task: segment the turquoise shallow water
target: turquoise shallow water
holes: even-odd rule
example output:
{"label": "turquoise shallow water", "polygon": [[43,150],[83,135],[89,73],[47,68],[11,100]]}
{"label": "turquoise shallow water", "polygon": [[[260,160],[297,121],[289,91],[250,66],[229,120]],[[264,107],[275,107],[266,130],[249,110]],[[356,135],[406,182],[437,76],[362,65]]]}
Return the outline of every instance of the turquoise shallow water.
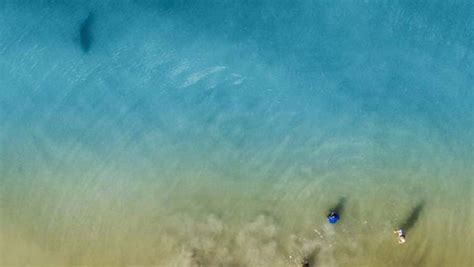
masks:
{"label": "turquoise shallow water", "polygon": [[[303,257],[309,257],[316,266],[472,266],[473,223],[474,37],[474,5],[468,1],[403,3],[380,1],[351,2],[223,1],[145,1],[107,2],[26,1],[0,3],[0,252],[0,266],[298,266]],[[341,222],[333,227],[326,223],[324,216],[342,198],[346,198]],[[399,247],[391,230],[408,223],[407,244]]]}

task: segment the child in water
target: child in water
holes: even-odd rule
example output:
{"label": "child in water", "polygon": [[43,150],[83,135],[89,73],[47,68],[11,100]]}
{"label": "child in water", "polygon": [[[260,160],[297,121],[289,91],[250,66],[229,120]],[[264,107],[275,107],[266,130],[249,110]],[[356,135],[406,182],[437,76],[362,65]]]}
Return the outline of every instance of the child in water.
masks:
{"label": "child in water", "polygon": [[334,211],[331,211],[327,217],[328,221],[330,224],[334,224],[337,223],[337,222],[340,218],[338,214]]}
{"label": "child in water", "polygon": [[400,244],[404,244],[406,241],[406,237],[405,232],[401,229],[397,229],[399,230],[395,230],[394,233],[398,234],[398,239],[399,237],[398,243]]}

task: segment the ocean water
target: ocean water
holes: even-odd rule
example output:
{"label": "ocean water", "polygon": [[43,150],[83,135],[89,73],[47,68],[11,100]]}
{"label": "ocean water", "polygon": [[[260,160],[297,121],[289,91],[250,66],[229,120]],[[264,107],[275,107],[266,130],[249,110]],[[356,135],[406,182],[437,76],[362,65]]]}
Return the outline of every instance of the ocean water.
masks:
{"label": "ocean water", "polygon": [[[469,1],[174,1],[1,1],[0,12],[0,266],[300,266],[304,256],[315,266],[473,266],[474,230],[474,3]],[[339,204],[342,221],[330,226],[324,218],[329,210]],[[398,245],[393,229],[404,226],[407,231],[407,244]]]}

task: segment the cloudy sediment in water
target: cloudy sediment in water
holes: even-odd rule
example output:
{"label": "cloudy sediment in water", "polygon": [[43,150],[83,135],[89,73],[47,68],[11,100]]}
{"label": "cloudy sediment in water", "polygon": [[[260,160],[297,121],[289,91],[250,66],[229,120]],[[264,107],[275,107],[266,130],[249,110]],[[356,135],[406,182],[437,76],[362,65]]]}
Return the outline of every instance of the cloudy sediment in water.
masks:
{"label": "cloudy sediment in water", "polygon": [[[472,266],[473,229],[474,31],[473,3],[436,1],[410,3],[387,1],[344,2],[284,1],[100,1],[7,1],[0,4],[0,266],[297,266],[306,256],[317,266]],[[324,216],[344,198],[341,222],[329,226]],[[407,227],[407,243],[400,247],[392,231],[399,226]]]}

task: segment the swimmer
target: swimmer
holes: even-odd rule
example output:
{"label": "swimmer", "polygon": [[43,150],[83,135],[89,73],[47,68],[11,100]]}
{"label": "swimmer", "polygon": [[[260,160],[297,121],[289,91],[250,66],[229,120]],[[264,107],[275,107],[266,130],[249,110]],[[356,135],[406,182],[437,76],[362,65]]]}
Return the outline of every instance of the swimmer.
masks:
{"label": "swimmer", "polygon": [[337,223],[337,222],[340,218],[338,214],[334,211],[331,211],[327,217],[328,221],[330,224],[334,224]]}
{"label": "swimmer", "polygon": [[308,258],[305,257],[302,262],[302,267],[310,267],[310,263]]}
{"label": "swimmer", "polygon": [[398,242],[400,244],[404,244],[406,241],[406,237],[405,232],[401,229],[397,229],[399,230],[395,230],[394,233],[398,234],[399,239]]}

